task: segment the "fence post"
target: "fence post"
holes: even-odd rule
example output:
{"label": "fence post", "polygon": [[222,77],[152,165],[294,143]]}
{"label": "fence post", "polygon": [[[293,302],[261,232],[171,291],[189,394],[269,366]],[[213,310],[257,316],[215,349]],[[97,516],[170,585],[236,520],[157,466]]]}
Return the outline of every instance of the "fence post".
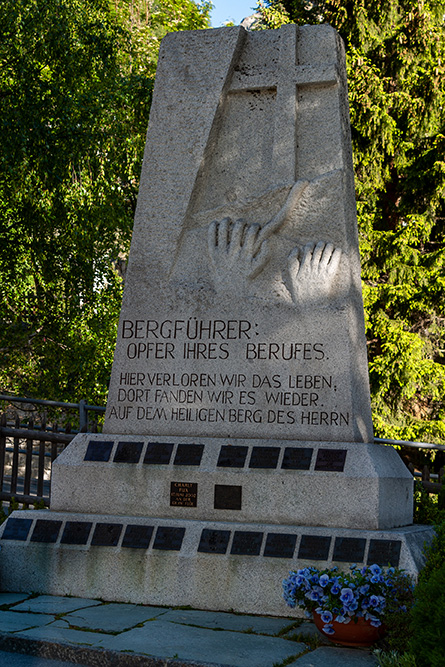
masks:
{"label": "fence post", "polygon": [[86,406],[86,402],[83,398],[79,402],[79,430],[82,432],[86,432],[88,429],[88,412],[85,406]]}

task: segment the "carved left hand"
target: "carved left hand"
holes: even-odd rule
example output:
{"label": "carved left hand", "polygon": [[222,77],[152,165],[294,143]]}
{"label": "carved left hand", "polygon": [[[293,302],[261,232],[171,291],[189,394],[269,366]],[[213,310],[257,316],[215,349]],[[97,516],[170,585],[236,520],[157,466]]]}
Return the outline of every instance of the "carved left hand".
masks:
{"label": "carved left hand", "polygon": [[333,243],[321,241],[316,244],[312,242],[306,244],[302,251],[297,247],[289,254],[288,265],[291,282],[291,290],[294,303],[319,300],[327,297],[331,289],[333,280],[338,269],[342,253],[341,248],[335,248]]}

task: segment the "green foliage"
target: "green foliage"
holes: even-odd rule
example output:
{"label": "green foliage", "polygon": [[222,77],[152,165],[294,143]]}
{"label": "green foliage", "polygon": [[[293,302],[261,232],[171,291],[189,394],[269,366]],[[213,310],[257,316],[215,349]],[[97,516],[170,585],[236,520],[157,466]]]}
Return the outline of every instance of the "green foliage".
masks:
{"label": "green foliage", "polygon": [[434,572],[445,566],[445,520],[443,522],[435,526],[435,535],[430,545],[425,548],[426,563],[419,574],[419,582],[429,579],[433,572]]}
{"label": "green foliage", "polygon": [[416,663],[415,658],[412,654],[407,653],[401,654],[397,651],[393,651],[385,652],[381,649],[377,649],[372,653],[377,659],[377,663],[378,667],[416,667]]}
{"label": "green foliage", "polygon": [[442,667],[445,653],[445,563],[443,560],[441,565],[420,579],[415,592],[415,602],[412,612],[412,628],[413,634],[410,645],[410,650],[415,655],[417,667]]}
{"label": "green foliage", "polygon": [[444,489],[441,490],[439,494],[429,494],[420,482],[416,482],[414,490],[414,514],[413,519],[414,523],[424,525],[435,525],[440,524],[445,521],[445,509],[443,505],[443,499]]}
{"label": "green foliage", "polygon": [[190,0],[137,0],[3,0],[0,4],[0,134],[0,235],[3,241],[0,262],[0,382],[3,392],[77,402],[81,397],[99,405],[105,401],[121,299],[122,280],[119,269],[128,251],[159,44],[166,31],[208,26],[209,3],[199,6]]}
{"label": "green foliage", "polygon": [[444,236],[445,148],[445,4],[444,0],[387,0],[381,4],[373,0],[353,0],[345,4],[335,0],[317,0],[308,4],[303,0],[273,0],[257,10],[263,15],[263,27],[276,27],[290,19],[299,24],[328,22],[339,31],[345,43],[346,49],[362,267],[374,425],[377,436],[445,443],[445,298],[445,240]]}

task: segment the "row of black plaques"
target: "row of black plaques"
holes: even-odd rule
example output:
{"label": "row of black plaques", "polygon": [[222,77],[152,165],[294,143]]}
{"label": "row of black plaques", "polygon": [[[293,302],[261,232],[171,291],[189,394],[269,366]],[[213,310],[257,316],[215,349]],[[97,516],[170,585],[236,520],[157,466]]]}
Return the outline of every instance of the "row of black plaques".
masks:
{"label": "row of black plaques", "polygon": [[[121,545],[128,548],[147,549],[153,539],[152,548],[157,550],[180,551],[185,533],[185,528],[181,527],[159,526],[155,529],[152,525],[131,524],[126,526]],[[367,564],[391,565],[397,568],[400,560],[401,540],[370,539]],[[328,560],[333,537],[329,536],[302,534],[298,551],[298,560],[323,561]],[[332,561],[364,563],[367,538],[335,537]],[[289,559],[294,558],[298,535],[287,533],[267,533],[262,556]],[[235,530],[229,554],[235,555],[260,556],[264,537],[264,532]],[[227,554],[232,531],[203,528],[197,552],[212,554]],[[75,545],[87,545],[94,523],[86,521],[66,521],[60,540],[60,544]],[[122,523],[95,523],[90,546],[117,546],[124,527]],[[30,538],[31,542],[54,544],[58,539],[63,521],[57,520],[37,519]],[[4,531],[2,540],[27,541],[33,519],[9,518]]]}
{"label": "row of black plaques", "polygon": [[[314,470],[322,471],[344,472],[347,450],[320,448],[317,453]],[[248,467],[254,469],[277,469],[278,463],[281,451],[281,447],[253,446],[250,456]],[[311,466],[314,448],[302,447],[286,447],[281,465],[281,469],[304,470],[309,470]],[[246,463],[249,447],[241,445],[223,445],[220,449],[217,466],[228,468],[243,468]],[[142,463],[150,465],[168,465],[172,458],[174,443],[154,442],[148,442]],[[173,465],[199,466],[204,452],[204,444],[185,444],[179,443],[174,458]],[[125,463],[138,464],[141,458],[144,442],[122,441],[117,444],[113,459],[114,463]],[[90,440],[87,449],[84,460],[106,462],[110,460],[114,442],[108,441]]]}

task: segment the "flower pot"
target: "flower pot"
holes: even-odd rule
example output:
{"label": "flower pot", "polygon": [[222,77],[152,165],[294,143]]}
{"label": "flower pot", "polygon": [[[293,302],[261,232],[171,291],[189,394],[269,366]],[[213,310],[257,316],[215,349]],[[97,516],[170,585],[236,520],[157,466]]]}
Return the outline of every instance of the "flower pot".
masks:
{"label": "flower pot", "polygon": [[329,634],[323,631],[325,624],[321,619],[320,614],[314,611],[313,616],[314,622],[318,630],[331,641],[338,644],[346,646],[352,646],[369,647],[385,635],[384,626],[376,627],[372,626],[370,621],[366,620],[362,617],[355,620],[351,620],[348,624],[340,623],[334,621],[330,623],[335,634]]}

